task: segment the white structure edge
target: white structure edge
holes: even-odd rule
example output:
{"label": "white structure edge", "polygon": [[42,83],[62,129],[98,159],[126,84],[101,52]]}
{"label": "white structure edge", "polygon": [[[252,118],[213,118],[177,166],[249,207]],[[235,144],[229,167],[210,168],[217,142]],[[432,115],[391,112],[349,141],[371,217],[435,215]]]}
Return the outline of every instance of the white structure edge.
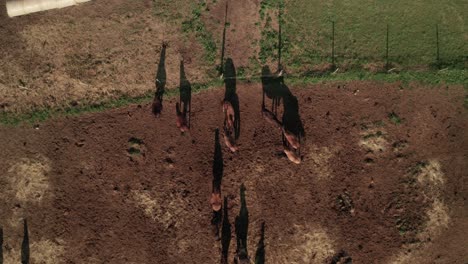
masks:
{"label": "white structure edge", "polygon": [[72,6],[85,2],[92,1],[90,0],[7,0],[6,6],[8,15],[9,17],[13,17],[47,10],[67,7]]}

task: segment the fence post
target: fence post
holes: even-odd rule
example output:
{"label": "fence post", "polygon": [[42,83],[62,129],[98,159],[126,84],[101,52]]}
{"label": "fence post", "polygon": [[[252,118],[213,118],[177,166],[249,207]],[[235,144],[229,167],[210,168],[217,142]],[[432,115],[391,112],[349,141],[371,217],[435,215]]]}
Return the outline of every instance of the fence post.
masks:
{"label": "fence post", "polygon": [[386,34],[386,62],[385,67],[388,72],[389,68],[389,26],[387,23]]}
{"label": "fence post", "polygon": [[335,23],[336,22],[332,21],[332,66],[334,70],[336,66],[335,65]]}

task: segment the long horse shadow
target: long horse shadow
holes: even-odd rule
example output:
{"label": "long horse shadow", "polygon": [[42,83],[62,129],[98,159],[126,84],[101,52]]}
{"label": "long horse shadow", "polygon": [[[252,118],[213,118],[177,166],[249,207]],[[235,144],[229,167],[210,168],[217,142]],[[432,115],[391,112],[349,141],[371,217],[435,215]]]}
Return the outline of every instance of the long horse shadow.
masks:
{"label": "long horse shadow", "polygon": [[284,108],[282,119],[282,123],[285,130],[295,135],[301,140],[305,135],[304,127],[299,114],[299,106],[297,98],[293,95],[287,86],[281,81],[281,92],[283,100],[283,104]]}
{"label": "long horse shadow", "polygon": [[262,222],[261,229],[261,234],[260,239],[258,243],[255,258],[255,264],[264,264],[265,262],[265,245],[264,241],[265,237],[265,222]]}
{"label": "long horse shadow", "polygon": [[0,264],[3,264],[3,230],[0,226]]}
{"label": "long horse shadow", "polygon": [[272,100],[271,105],[271,112],[275,115],[277,115],[277,109],[280,104],[282,95],[281,94],[281,85],[283,77],[278,75],[278,73],[272,73],[269,66],[265,65],[262,69],[261,78],[263,94],[262,97],[262,110],[266,108],[266,97]]}
{"label": "long horse shadow", "polygon": [[27,221],[25,218],[24,223],[24,235],[21,248],[21,263],[23,264],[27,264],[29,263],[30,255],[30,246]]}
{"label": "long horse shadow", "polygon": [[275,116],[278,114],[277,109],[280,104],[282,96],[283,98],[282,89],[282,84],[284,81],[283,75],[282,56],[282,8],[280,5],[278,8],[278,41],[277,48],[278,62],[277,71],[274,73],[271,72],[269,66],[265,65],[262,67],[261,78],[263,91],[262,100],[262,111],[266,109],[265,96],[272,100],[271,107],[271,111]]}
{"label": "long horse shadow", "polygon": [[180,83],[179,90],[180,94],[179,103],[182,107],[182,113],[186,119],[188,124],[188,128],[190,128],[191,124],[191,100],[192,92],[191,85],[187,78],[186,77],[183,59],[180,63]]}
{"label": "long horse shadow", "polygon": [[165,92],[166,78],[165,60],[166,54],[167,43],[163,42],[156,77],[155,81],[156,89],[155,95],[152,106],[152,110],[153,114],[157,117],[159,117],[162,111],[163,107],[163,96]]}
{"label": "long horse shadow", "polygon": [[222,217],[221,206],[221,186],[224,166],[223,161],[221,145],[219,139],[219,129],[216,129],[215,134],[215,146],[213,164],[213,169],[212,192],[212,196],[211,201],[213,212],[211,223],[215,228],[215,235],[219,238],[219,229],[221,222]]}
{"label": "long horse shadow", "polygon": [[225,64],[224,71],[225,93],[224,100],[230,102],[234,110],[234,133],[236,141],[240,135],[240,126],[241,122],[240,117],[240,107],[239,98],[236,91],[236,71],[233,60],[230,58],[228,58]]}
{"label": "long horse shadow", "polygon": [[245,191],[246,189],[243,183],[240,188],[240,192],[241,206],[239,214],[235,220],[235,227],[237,244],[237,248],[236,252],[240,259],[244,258],[248,258],[247,244],[247,240],[249,220],[249,215],[246,202],[245,195]]}
{"label": "long horse shadow", "polygon": [[223,213],[222,228],[221,234],[222,254],[221,263],[223,264],[227,264],[228,262],[228,258],[229,250],[231,239],[231,223],[230,225],[228,214],[227,197],[224,197]]}

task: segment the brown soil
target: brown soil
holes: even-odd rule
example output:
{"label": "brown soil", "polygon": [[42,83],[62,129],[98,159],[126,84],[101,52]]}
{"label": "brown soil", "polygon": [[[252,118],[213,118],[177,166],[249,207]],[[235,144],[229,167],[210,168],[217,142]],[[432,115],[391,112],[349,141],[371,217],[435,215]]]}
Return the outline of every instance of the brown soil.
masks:
{"label": "brown soil", "polygon": [[[306,134],[302,164],[296,165],[288,161],[282,153],[281,134],[263,120],[260,113],[261,89],[259,85],[238,85],[241,114],[241,129],[238,154],[231,154],[223,147],[224,169],[221,194],[228,197],[231,224],[239,211],[239,186],[244,182],[249,216],[248,252],[253,260],[259,238],[261,222],[265,222],[266,263],[330,263],[333,258],[352,259],[354,263],[465,263],[467,254],[465,231],[467,227],[466,187],[468,164],[468,113],[463,107],[465,92],[462,87],[417,87],[401,90],[398,84],[347,82],[290,89],[298,100]],[[105,112],[52,120],[33,126],[26,125],[15,128],[0,128],[0,170],[0,186],[7,186],[0,193],[0,224],[3,228],[5,260],[15,261],[19,259],[22,231],[21,219],[28,218],[33,263],[220,263],[220,243],[212,234],[210,199],[215,128],[222,126],[223,116],[219,103],[223,97],[222,89],[201,92],[192,98],[193,125],[191,135],[181,135],[175,124],[175,113],[168,110],[158,120],[151,115],[150,105],[135,105]],[[235,247],[234,226],[229,257],[231,261]],[[392,113],[400,118],[401,124],[394,124],[388,117]],[[175,102],[168,100],[164,109],[174,109]]]}

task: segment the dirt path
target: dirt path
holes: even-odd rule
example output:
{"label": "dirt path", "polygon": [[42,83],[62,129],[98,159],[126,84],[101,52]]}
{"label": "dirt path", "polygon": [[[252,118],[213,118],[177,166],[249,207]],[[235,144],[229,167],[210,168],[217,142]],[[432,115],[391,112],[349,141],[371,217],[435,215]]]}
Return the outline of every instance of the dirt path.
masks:
{"label": "dirt path", "polygon": [[[223,146],[224,170],[221,193],[228,198],[231,224],[239,211],[239,186],[245,183],[249,222],[248,252],[254,258],[262,221],[266,222],[265,237],[267,263],[328,263],[343,250],[356,263],[431,263],[464,263],[467,251],[462,247],[464,238],[459,231],[466,229],[466,173],[468,166],[467,110],[463,108],[463,98],[466,93],[461,87],[437,88],[414,87],[400,91],[398,84],[385,84],[355,82],[312,86],[307,89],[290,88],[299,103],[299,113],[305,129],[306,138],[302,164],[294,165],[281,152],[281,134],[264,121],[260,114],[261,90],[258,85],[238,85],[241,115],[241,128],[238,153],[232,155]],[[193,126],[191,134],[182,136],[175,125],[174,100],[167,102],[162,116],[157,121],[151,114],[150,105],[134,106],[77,117],[52,120],[34,127],[0,128],[0,170],[0,186],[7,186],[0,193],[0,223],[4,232],[4,252],[6,260],[18,260],[22,236],[21,218],[28,217],[33,264],[47,259],[53,263],[218,263],[220,259],[220,242],[216,241],[210,226],[211,210],[209,203],[214,145],[214,130],[222,125],[223,117],[219,103],[223,97],[223,90],[219,89],[193,95]],[[235,240],[233,231],[230,260],[235,249]]]}

